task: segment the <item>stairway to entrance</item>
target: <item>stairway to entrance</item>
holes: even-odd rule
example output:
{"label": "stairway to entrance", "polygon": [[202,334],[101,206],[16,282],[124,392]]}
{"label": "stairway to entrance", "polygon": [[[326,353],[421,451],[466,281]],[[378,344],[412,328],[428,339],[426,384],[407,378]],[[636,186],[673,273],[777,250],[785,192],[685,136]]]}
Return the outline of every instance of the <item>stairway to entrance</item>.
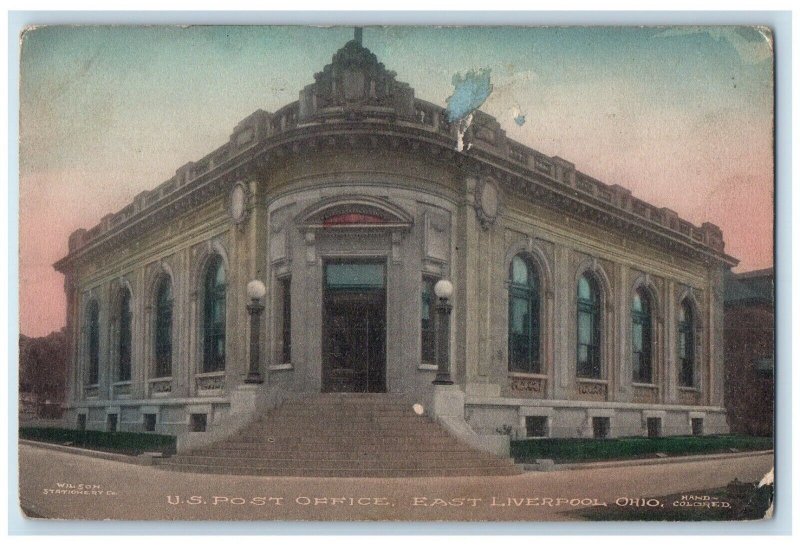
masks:
{"label": "stairway to entrance", "polygon": [[498,457],[475,449],[455,439],[442,427],[427,416],[419,416],[413,411],[411,402],[397,394],[319,394],[286,402],[257,419],[233,436],[210,446],[161,460],[159,464],[165,468],[188,472],[253,475],[354,477],[471,476],[513,475],[521,472],[511,459]]}

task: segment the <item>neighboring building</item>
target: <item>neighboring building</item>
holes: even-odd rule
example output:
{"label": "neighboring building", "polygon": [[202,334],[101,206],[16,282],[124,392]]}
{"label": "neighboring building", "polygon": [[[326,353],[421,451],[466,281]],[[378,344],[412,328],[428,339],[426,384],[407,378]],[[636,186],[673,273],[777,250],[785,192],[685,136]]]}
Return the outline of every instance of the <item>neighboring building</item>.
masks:
{"label": "neighboring building", "polygon": [[[322,392],[368,391],[407,394],[461,435],[496,440],[499,435],[573,437],[720,433],[728,431],[723,403],[723,273],[737,261],[725,254],[721,230],[708,222],[697,228],[670,210],[645,203],[620,186],[602,184],[559,157],[548,157],[508,138],[496,119],[477,110],[466,133],[462,122],[450,123],[442,107],[415,98],[413,88],[399,81],[357,39],[347,43],[292,103],[273,113],[258,110],[235,126],[229,141],[200,160],[180,167],[174,177],[88,230],[78,229],[69,238],[69,254],[54,266],[66,276],[71,367],[68,419],[73,426],[176,433],[187,442],[223,436],[282,400]],[[436,386],[433,283],[446,277],[455,287],[450,335],[453,386]],[[250,355],[246,285],[255,278],[268,286],[260,334],[262,384],[245,383]]]}
{"label": "neighboring building", "polygon": [[725,281],[725,352],[726,404],[731,432],[754,435],[769,436],[773,434],[774,412],[774,337],[775,320],[774,273],[773,267],[739,274],[727,273]]}

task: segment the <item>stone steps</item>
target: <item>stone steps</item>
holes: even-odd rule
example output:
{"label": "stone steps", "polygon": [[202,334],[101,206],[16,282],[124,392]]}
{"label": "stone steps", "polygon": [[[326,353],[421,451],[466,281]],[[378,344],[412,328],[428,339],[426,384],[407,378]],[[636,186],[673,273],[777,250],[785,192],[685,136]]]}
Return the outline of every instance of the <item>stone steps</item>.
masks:
{"label": "stone steps", "polygon": [[507,467],[507,462],[501,459],[476,458],[471,454],[450,458],[412,459],[405,457],[399,460],[394,458],[356,457],[348,457],[342,454],[336,454],[334,458],[322,457],[315,459],[280,458],[272,457],[266,459],[262,457],[248,458],[220,456],[204,456],[194,455],[174,456],[170,462],[174,464],[183,465],[233,466],[243,468],[260,468],[264,467],[279,468],[307,468],[311,469],[330,468],[393,469],[401,468],[410,469],[426,469],[431,470],[474,466],[479,462],[481,466],[498,467]]}
{"label": "stone steps", "polygon": [[[227,457],[234,458],[262,458],[266,457],[278,459],[309,460],[320,459],[331,459],[340,456],[350,459],[377,458],[385,454],[385,448],[379,447],[342,449],[335,450],[330,448],[322,448],[317,451],[308,451],[293,449],[238,449],[233,448],[199,449],[192,452],[193,455],[200,456]],[[466,454],[474,455],[474,451],[462,448],[459,450],[449,449],[445,451],[433,449],[422,450],[406,449],[397,449],[392,452],[401,457],[405,460],[454,459]]]}
{"label": "stone steps", "polygon": [[166,469],[188,472],[249,475],[350,477],[479,476],[511,475],[521,473],[511,459],[498,457],[473,449],[450,436],[447,431],[428,417],[417,415],[412,409],[412,403],[402,396],[383,394],[319,394],[300,400],[291,400],[260,417],[227,439],[216,444],[160,460],[158,464]]}
{"label": "stone steps", "polygon": [[254,467],[239,467],[227,465],[201,465],[162,463],[163,468],[176,471],[207,474],[248,475],[280,476],[332,477],[363,478],[388,478],[421,477],[492,476],[506,476],[520,473],[516,468],[494,467],[480,465],[442,469],[435,469],[403,467],[378,469],[366,469],[359,467],[337,468],[310,468],[299,466],[291,468],[276,468],[272,466]]}

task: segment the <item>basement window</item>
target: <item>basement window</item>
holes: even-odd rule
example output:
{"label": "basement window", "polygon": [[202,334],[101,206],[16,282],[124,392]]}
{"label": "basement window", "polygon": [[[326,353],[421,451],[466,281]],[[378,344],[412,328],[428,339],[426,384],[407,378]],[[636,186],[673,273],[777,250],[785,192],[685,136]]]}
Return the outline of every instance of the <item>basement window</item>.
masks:
{"label": "basement window", "polygon": [[692,435],[697,436],[703,436],[703,418],[692,418],[691,423]]}
{"label": "basement window", "polygon": [[114,413],[107,415],[107,432],[116,432],[118,427],[118,414]]}
{"label": "basement window", "polygon": [[85,431],[86,429],[86,424],[87,418],[86,414],[79,414],[77,417],[77,430],[81,431]]}
{"label": "basement window", "polygon": [[207,414],[190,414],[190,432],[205,432],[207,427]]}
{"label": "basement window", "polygon": [[527,437],[536,438],[544,438],[548,436],[548,418],[544,416],[527,416],[525,419]]}
{"label": "basement window", "polygon": [[144,416],[144,427],[145,431],[150,432],[154,432],[156,428],[156,414],[146,413]]}
{"label": "basement window", "polygon": [[655,417],[647,418],[647,433],[648,437],[653,438],[662,436],[662,422],[661,418]]}
{"label": "basement window", "polygon": [[592,420],[593,433],[593,437],[597,439],[603,439],[608,438],[610,431],[610,417],[593,417]]}

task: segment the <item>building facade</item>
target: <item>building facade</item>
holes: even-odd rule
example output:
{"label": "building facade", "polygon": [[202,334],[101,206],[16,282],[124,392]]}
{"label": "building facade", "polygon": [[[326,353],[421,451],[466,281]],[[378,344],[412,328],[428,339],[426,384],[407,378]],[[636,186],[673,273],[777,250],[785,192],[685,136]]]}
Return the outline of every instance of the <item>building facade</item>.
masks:
{"label": "building facade", "polygon": [[728,414],[731,432],[749,435],[772,436],[774,427],[774,404],[775,372],[774,365],[775,321],[774,268],[770,268],[735,274],[727,274],[725,281],[725,381],[726,389],[725,404]]}
{"label": "building facade", "polygon": [[[501,437],[574,437],[719,433],[727,431],[723,399],[723,273],[737,261],[725,254],[721,230],[708,222],[697,228],[670,210],[644,203],[624,188],[595,180],[564,159],[546,156],[508,138],[496,119],[475,110],[470,122],[449,120],[444,108],[415,98],[413,88],[399,81],[357,40],[349,41],[299,94],[299,100],[273,113],[258,110],[236,125],[228,142],[201,159],[178,168],[175,176],[87,231],[80,228],[69,237],[69,254],[55,265],[65,276],[71,366],[67,418],[72,427],[167,432],[200,442],[223,436],[282,400],[322,392],[388,392],[408,395],[459,434],[492,440]],[[435,386],[435,281],[448,278],[454,286],[449,344],[453,386]],[[267,288],[257,340],[261,383],[246,383],[251,350],[246,285],[260,279]]]}

